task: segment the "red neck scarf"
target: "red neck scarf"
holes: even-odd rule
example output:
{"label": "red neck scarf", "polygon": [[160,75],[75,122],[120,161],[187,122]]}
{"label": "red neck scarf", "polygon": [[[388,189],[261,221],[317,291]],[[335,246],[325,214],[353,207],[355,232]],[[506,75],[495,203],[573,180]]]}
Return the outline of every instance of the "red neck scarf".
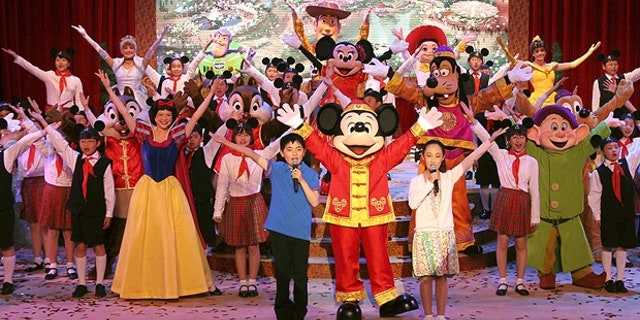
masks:
{"label": "red neck scarf", "polygon": [[480,89],[480,76],[478,72],[474,72],[473,74],[474,78],[474,92],[478,92]]}
{"label": "red neck scarf", "polygon": [[63,164],[62,159],[60,155],[56,154],[56,161],[55,166],[56,164],[57,176],[59,177],[61,174],[63,170]]}
{"label": "red neck scarf", "polygon": [[621,149],[622,149],[620,155],[621,158],[625,158],[628,154],[629,152],[627,146],[631,144],[632,143],[632,139],[627,139],[623,141],[619,139],[618,144]]}
{"label": "red neck scarf", "polygon": [[177,86],[179,79],[180,81],[180,76],[172,76],[168,77],[173,81],[173,89],[172,89],[174,93],[177,92]]}
{"label": "red neck scarf", "polygon": [[93,166],[90,162],[91,159],[96,159],[95,157],[91,156],[84,158],[83,169],[83,175],[82,190],[83,198],[87,200],[87,196],[88,176],[90,175],[95,177]]}
{"label": "red neck scarf", "polygon": [[234,150],[230,150],[232,155],[241,157],[241,160],[238,172],[236,179],[240,178],[245,172],[247,174],[247,178],[249,178],[250,174],[247,161],[246,159],[246,155]]}
{"label": "red neck scarf", "polygon": [[624,176],[624,173],[621,167],[618,162],[619,161],[612,161],[611,164],[613,167],[611,179],[612,186],[614,193],[615,196],[622,205],[621,188],[621,176]]}
{"label": "red neck scarf", "polygon": [[36,148],[34,144],[31,144],[29,151],[26,169],[28,170],[33,166],[35,159],[35,154]]}
{"label": "red neck scarf", "polygon": [[60,76],[59,83],[59,88],[61,94],[67,85],[66,78],[67,77],[71,76],[71,72],[69,70],[62,72],[56,70],[55,73],[58,76]]}
{"label": "red neck scarf", "polygon": [[514,177],[516,186],[518,185],[519,181],[519,177],[520,157],[521,157],[527,154],[525,149],[521,153],[516,153],[513,149],[509,149],[509,154],[515,156],[515,159],[512,165],[512,173]]}

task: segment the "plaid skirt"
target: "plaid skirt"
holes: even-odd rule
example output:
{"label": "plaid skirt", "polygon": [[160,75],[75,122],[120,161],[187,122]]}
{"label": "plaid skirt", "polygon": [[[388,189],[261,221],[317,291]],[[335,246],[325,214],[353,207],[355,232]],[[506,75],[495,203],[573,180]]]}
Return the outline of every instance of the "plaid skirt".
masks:
{"label": "plaid skirt", "polygon": [[23,205],[20,215],[20,219],[27,221],[29,223],[37,223],[41,210],[41,200],[45,184],[43,175],[38,177],[30,177],[24,178],[22,182],[21,193]]}
{"label": "plaid skirt", "polygon": [[60,187],[45,183],[41,205],[40,216],[38,220],[41,226],[52,229],[71,230],[72,222],[71,212],[65,209],[71,187]]}
{"label": "plaid skirt", "polygon": [[240,247],[255,245],[266,241],[267,237],[267,232],[264,228],[264,223],[268,213],[268,209],[260,192],[246,197],[229,197],[219,226],[219,231],[220,235],[229,246]]}
{"label": "plaid skirt", "polygon": [[508,188],[501,188],[497,194],[490,221],[490,229],[498,233],[513,236],[526,236],[535,230],[531,226],[531,200],[529,194],[521,190],[517,190]]}

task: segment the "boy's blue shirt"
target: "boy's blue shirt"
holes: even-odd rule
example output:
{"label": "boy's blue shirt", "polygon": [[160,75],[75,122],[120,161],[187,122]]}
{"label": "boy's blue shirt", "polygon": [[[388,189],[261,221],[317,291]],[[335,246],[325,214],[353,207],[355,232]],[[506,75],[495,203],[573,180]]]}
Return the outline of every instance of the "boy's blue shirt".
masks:
{"label": "boy's blue shirt", "polygon": [[[291,177],[291,169],[287,163],[283,161],[270,161],[270,169],[269,176],[272,188],[272,192],[269,213],[264,226],[267,230],[277,232],[292,237],[304,240],[310,240],[311,225],[312,217],[312,208],[307,199],[301,186],[296,193],[293,188],[293,181]],[[317,173],[305,164],[301,162],[300,169],[305,180],[311,189],[318,189],[319,185],[319,179]]]}

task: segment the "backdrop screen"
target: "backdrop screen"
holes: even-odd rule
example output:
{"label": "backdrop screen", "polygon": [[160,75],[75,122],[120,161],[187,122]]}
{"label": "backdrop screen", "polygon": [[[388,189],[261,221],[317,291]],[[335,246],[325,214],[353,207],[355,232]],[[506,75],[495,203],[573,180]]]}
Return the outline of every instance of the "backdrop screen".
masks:
{"label": "backdrop screen", "polygon": [[[173,54],[184,55],[192,59],[211,38],[216,30],[224,27],[233,33],[233,45],[257,51],[254,60],[257,68],[263,70],[261,62],[264,57],[292,58],[306,65],[305,72],[309,70],[310,65],[304,56],[296,50],[290,48],[281,40],[282,36],[293,32],[292,12],[286,1],[246,0],[194,0],[190,1],[168,0],[157,0],[158,31],[166,24],[173,25],[158,50],[158,62]],[[357,0],[333,1],[340,9],[351,12],[350,16],[342,20],[342,28],[338,41],[356,42],[358,38],[360,28],[367,13],[370,12],[370,31],[368,39],[372,44],[377,55],[382,54],[395,39],[391,29],[402,30],[405,37],[415,27],[426,24],[439,26],[445,31],[448,41],[448,45],[454,47],[465,35],[474,34],[478,39],[470,44],[476,49],[487,48],[490,55],[485,58],[485,62],[489,60],[494,63],[493,72],[506,61],[505,55],[499,48],[496,41],[497,35],[507,41],[508,10],[508,0],[463,1],[451,0],[440,1],[432,0],[388,0],[383,3]],[[315,42],[315,20],[304,10],[308,5],[318,4],[311,1],[289,1],[302,20],[306,35],[310,42]],[[395,68],[402,63],[400,55],[396,55],[388,63]],[[467,55],[462,53],[459,62],[465,68]],[[163,69],[161,62],[157,68]]]}

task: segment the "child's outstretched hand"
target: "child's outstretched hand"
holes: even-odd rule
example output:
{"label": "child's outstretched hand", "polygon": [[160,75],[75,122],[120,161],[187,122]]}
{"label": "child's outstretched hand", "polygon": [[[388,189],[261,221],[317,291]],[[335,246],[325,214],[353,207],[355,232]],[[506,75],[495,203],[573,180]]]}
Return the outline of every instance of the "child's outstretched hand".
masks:
{"label": "child's outstretched hand", "polygon": [[490,139],[491,142],[495,141],[498,137],[506,132],[508,128],[501,128],[501,129],[494,131],[491,136]]}
{"label": "child's outstretched hand", "polygon": [[218,143],[224,145],[229,142],[224,136],[214,133],[210,132],[209,134],[212,139]]}

